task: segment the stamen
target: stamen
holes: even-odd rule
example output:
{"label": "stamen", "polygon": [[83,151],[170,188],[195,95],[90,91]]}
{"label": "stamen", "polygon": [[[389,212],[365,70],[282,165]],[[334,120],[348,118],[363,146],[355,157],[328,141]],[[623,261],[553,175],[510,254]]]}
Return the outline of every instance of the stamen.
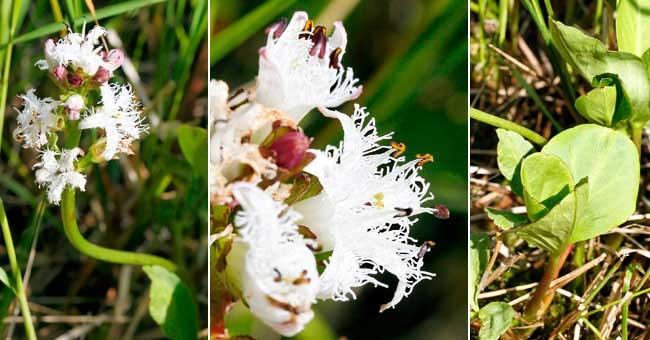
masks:
{"label": "stamen", "polygon": [[307,270],[303,270],[298,278],[293,281],[294,286],[295,285],[298,285],[304,283],[308,283],[312,280],[310,278],[306,278],[306,276],[308,272]]}
{"label": "stamen", "polygon": [[413,213],[413,209],[409,207],[407,208],[401,208],[397,207],[394,209],[398,211],[397,217],[405,217],[409,216]]}
{"label": "stamen", "polygon": [[286,18],[281,18],[279,21],[267,27],[264,32],[267,36],[272,30],[274,30],[273,37],[273,39],[278,39],[282,34],[285,30],[288,25],[288,22]]}
{"label": "stamen", "polygon": [[342,50],[339,46],[339,48],[334,49],[331,53],[329,57],[330,59],[329,67],[336,69],[340,69],[340,56],[342,52]]}
{"label": "stamen", "polygon": [[420,247],[417,258],[423,258],[427,252],[429,252],[434,245],[435,247],[435,243],[432,241],[425,241]]}
{"label": "stamen", "polygon": [[323,26],[317,26],[314,30],[311,38],[313,45],[309,53],[312,56],[316,55],[317,50],[318,52],[318,57],[322,59],[325,57],[327,44],[326,28]]}
{"label": "stamen", "polygon": [[311,32],[314,26],[314,22],[311,20],[307,20],[303,28],[303,33],[299,34],[299,38],[302,39],[308,39],[310,36],[310,34],[305,32]]}
{"label": "stamen", "polygon": [[393,157],[398,157],[402,155],[406,150],[406,145],[403,143],[398,143],[394,141],[391,141],[391,144],[390,144],[393,149],[396,150],[393,154],[390,155]]}
{"label": "stamen", "polygon": [[273,271],[278,275],[274,278],[274,282],[278,282],[282,281],[282,277],[281,273],[277,268],[273,268]]}
{"label": "stamen", "polygon": [[274,306],[280,308],[289,312],[293,314],[298,314],[298,310],[290,304],[285,302],[280,301],[266,294],[266,298],[269,303]]}
{"label": "stamen", "polygon": [[417,166],[422,167],[424,164],[435,161],[434,160],[434,158],[431,154],[427,153],[425,154],[416,154],[416,158],[420,159],[420,160],[417,164]]}

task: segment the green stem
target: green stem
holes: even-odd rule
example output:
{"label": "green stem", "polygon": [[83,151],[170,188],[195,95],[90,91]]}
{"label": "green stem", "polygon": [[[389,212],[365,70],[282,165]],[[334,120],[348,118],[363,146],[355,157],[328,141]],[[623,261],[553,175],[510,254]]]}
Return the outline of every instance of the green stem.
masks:
{"label": "green stem", "polygon": [[3,203],[0,198],[0,222],[5,243],[15,284],[15,292],[18,299],[20,308],[23,318],[26,335],[27,339],[31,340],[36,339],[36,335],[32,320],[24,287],[23,286],[21,272],[18,264],[11,234]]}
{"label": "green stem", "polygon": [[547,139],[533,131],[518,124],[510,121],[487,113],[470,107],[470,116],[471,118],[496,127],[506,129],[517,133],[534,143],[541,146],[545,145],[548,141]]}
{"label": "green stem", "polygon": [[177,269],[175,264],[170,261],[158,256],[112,249],[99,246],[92,243],[85,239],[79,230],[76,220],[75,209],[75,190],[66,189],[62,194],[61,207],[61,215],[66,236],[74,247],[82,253],[90,257],[111,263],[141,265],[157,265],[173,272]]}

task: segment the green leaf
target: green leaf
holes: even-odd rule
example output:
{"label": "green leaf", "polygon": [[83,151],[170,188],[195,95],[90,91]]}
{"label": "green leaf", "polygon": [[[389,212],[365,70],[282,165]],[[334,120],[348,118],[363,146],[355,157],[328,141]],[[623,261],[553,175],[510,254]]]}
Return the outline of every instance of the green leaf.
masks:
{"label": "green leaf", "polygon": [[2,282],[5,286],[10,288],[15,291],[12,281],[7,273],[4,269],[0,267],[0,282]]}
{"label": "green leaf", "polygon": [[616,32],[619,51],[628,52],[640,56],[650,47],[650,11],[650,0],[619,0],[617,5],[616,14]]}
{"label": "green leaf", "polygon": [[175,274],[159,266],[145,266],[143,269],[152,282],[150,292],[149,312],[155,322],[161,326],[163,333],[168,337],[174,340],[188,340],[197,338],[197,322],[196,307],[192,299],[192,295],[188,289]]}
{"label": "green leaf", "polygon": [[207,132],[204,128],[194,127],[183,124],[178,129],[178,142],[185,158],[198,174],[207,177],[208,157],[208,141]]}
{"label": "green leaf", "polygon": [[525,158],[522,163],[521,172],[521,178],[524,191],[524,197],[527,209],[528,216],[532,221],[536,221],[563,199],[573,188],[574,184],[574,180],[569,170],[563,161],[558,157],[539,152]]}
{"label": "green leaf", "polygon": [[478,310],[479,308],[476,298],[477,290],[477,286],[481,277],[487,266],[490,256],[489,252],[490,238],[487,233],[470,233],[470,283],[469,292],[471,300],[470,302],[472,310]]}
{"label": "green leaf", "polygon": [[612,120],[613,120],[616,107],[616,87],[613,86],[596,87],[586,94],[578,98],[575,103],[576,110],[585,118],[590,122],[605,126],[612,126]]}
{"label": "green leaf", "polygon": [[624,133],[596,125],[590,124],[584,124],[563,132],[554,137],[541,151],[546,154],[558,156],[566,164],[574,179],[581,179],[587,177],[589,181],[589,201],[585,212],[577,222],[576,229],[571,238],[571,243],[589,239],[607,232],[624,222],[635,211],[639,182],[640,172],[638,152],[635,146]]}
{"label": "green leaf", "polygon": [[524,216],[519,215],[508,211],[502,211],[494,209],[488,208],[487,207],[486,212],[488,216],[493,222],[498,227],[502,230],[509,230],[515,228],[524,224],[528,222],[528,219]]}
{"label": "green leaf", "polygon": [[618,126],[620,122],[625,121],[632,117],[635,112],[632,102],[618,75],[610,73],[605,73],[595,77],[592,83],[594,87],[610,86],[614,86],[616,90],[616,96],[615,111],[612,120],[612,127]]}
{"label": "green leaf", "polygon": [[496,340],[509,329],[516,315],[516,313],[510,305],[504,302],[492,302],[479,310],[479,318],[481,321],[481,328],[479,332],[479,340]]}
{"label": "green leaf", "polygon": [[543,249],[553,254],[560,252],[570,243],[571,237],[575,230],[577,221],[584,211],[587,203],[589,188],[587,179],[581,181],[574,191],[572,191],[567,195],[545,215],[540,219],[533,223],[517,230],[516,234],[527,242],[529,245]]}
{"label": "green leaf", "polygon": [[639,56],[625,52],[611,52],[597,39],[587,36],[577,28],[566,26],[559,22],[550,20],[550,25],[553,41],[563,58],[568,62],[587,80],[591,82],[595,77],[606,73],[610,73],[618,75],[632,102],[635,112],[634,120],[646,122],[650,117],[650,80],[646,66]]}
{"label": "green leaf", "polygon": [[533,145],[517,133],[503,129],[497,129],[497,133],[499,140],[497,147],[497,161],[499,169],[503,176],[511,182],[511,187],[513,191],[521,197],[523,194],[520,177],[520,171],[521,162],[525,156],[535,151]]}

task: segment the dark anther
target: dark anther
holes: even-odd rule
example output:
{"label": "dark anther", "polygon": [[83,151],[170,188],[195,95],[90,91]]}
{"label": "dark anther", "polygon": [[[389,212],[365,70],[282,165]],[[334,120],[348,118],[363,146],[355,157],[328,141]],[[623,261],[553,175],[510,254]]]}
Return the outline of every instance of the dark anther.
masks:
{"label": "dark anther", "polygon": [[425,241],[420,247],[418,254],[418,258],[423,258],[427,252],[429,252],[431,249],[435,244],[434,242],[430,241]]}
{"label": "dark anther", "polygon": [[394,209],[398,211],[397,217],[405,217],[409,216],[413,213],[413,209],[409,207],[407,208],[399,208],[397,207]]}
{"label": "dark anther", "polygon": [[281,18],[279,21],[269,26],[265,29],[265,34],[267,35],[273,30],[274,30],[273,37],[273,39],[276,39],[280,37],[288,25],[288,22],[286,18]]}
{"label": "dark anther", "polygon": [[309,33],[305,33],[307,32],[311,32],[314,26],[314,22],[311,20],[307,20],[302,30],[304,33],[299,34],[299,38],[302,39],[308,39],[310,35]]}
{"label": "dark anther", "polygon": [[274,279],[275,282],[280,282],[282,280],[282,276],[280,271],[276,268],[273,268],[273,270],[277,275]]}
{"label": "dark anther", "polygon": [[306,276],[308,272],[307,270],[303,270],[298,278],[293,281],[294,286],[295,285],[298,285],[304,283],[308,283],[311,281],[308,277],[307,279]]}
{"label": "dark anther", "polygon": [[450,215],[449,209],[443,205],[437,205],[434,209],[434,213],[433,211],[434,216],[440,219],[448,219]]}
{"label": "dark anther", "polygon": [[318,252],[322,251],[322,246],[319,244],[318,244],[315,246],[311,244],[307,243],[309,244],[306,244],[307,248],[311,250],[311,251]]}
{"label": "dark anther", "polygon": [[340,65],[340,56],[342,52],[342,48],[335,48],[331,53],[329,57],[330,59],[329,67],[336,69],[339,69]]}
{"label": "dark anther", "polygon": [[317,50],[318,52],[318,57],[322,59],[325,57],[327,44],[326,28],[322,26],[317,26],[314,30],[311,38],[313,45],[309,53],[312,56],[316,55]]}

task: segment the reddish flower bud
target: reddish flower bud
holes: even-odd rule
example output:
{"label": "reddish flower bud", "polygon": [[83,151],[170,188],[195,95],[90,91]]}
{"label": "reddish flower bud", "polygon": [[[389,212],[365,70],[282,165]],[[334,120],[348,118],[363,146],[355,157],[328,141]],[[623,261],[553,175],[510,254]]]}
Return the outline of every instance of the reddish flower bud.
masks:
{"label": "reddish flower bud", "polygon": [[78,87],[82,85],[83,83],[83,79],[80,75],[73,73],[69,73],[67,77],[67,79],[70,85],[74,87]]}
{"label": "reddish flower bud", "polygon": [[285,169],[292,169],[298,166],[304,160],[307,150],[310,145],[310,139],[300,131],[293,131],[292,132],[288,132],[276,139],[271,145],[269,149],[273,154],[277,165]]}
{"label": "reddish flower bud", "polygon": [[62,65],[58,65],[54,67],[52,71],[54,78],[58,81],[62,83],[66,80],[68,72],[66,68]]}
{"label": "reddish flower bud", "polygon": [[443,205],[437,205],[434,209],[434,213],[433,211],[434,216],[440,219],[447,219],[450,217],[450,213],[448,208]]}
{"label": "reddish flower bud", "polygon": [[105,68],[100,66],[95,74],[94,78],[98,83],[102,84],[106,82],[110,79],[111,73],[110,75],[110,71]]}

